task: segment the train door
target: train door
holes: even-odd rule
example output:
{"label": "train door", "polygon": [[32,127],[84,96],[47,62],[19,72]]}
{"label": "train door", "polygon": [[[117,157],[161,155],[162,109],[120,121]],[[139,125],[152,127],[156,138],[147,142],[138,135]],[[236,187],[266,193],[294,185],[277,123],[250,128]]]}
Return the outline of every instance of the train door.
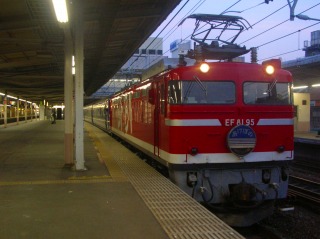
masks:
{"label": "train door", "polygon": [[110,101],[108,100],[105,101],[104,110],[105,122],[105,126],[108,131],[110,131],[110,122],[111,120]]}
{"label": "train door", "polygon": [[159,156],[159,145],[160,135],[159,128],[160,106],[160,84],[158,81],[155,86],[155,94],[154,99],[155,97],[155,103],[154,122],[154,155]]}
{"label": "train door", "polygon": [[161,133],[163,129],[162,129],[165,116],[165,86],[164,81],[161,81],[157,83],[156,90],[156,96],[155,109],[155,113],[154,128],[155,126],[154,135],[155,137],[154,142],[155,142],[154,147],[154,153],[155,155],[160,157],[160,149],[163,142],[161,142],[161,137],[162,137]]}

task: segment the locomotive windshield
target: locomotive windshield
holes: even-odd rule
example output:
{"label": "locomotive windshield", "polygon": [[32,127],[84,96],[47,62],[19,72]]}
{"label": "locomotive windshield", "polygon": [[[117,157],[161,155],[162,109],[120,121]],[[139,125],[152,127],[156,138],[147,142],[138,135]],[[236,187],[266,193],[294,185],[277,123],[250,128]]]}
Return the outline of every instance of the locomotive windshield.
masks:
{"label": "locomotive windshield", "polygon": [[280,83],[275,81],[271,83],[269,82],[246,82],[243,87],[244,101],[245,104],[266,105],[291,105],[291,95],[290,90],[291,88],[289,83]]}
{"label": "locomotive windshield", "polygon": [[221,81],[201,81],[196,77],[195,80],[189,81],[180,81],[176,80],[172,81],[169,81],[168,88],[168,98],[170,104],[231,104],[235,103],[235,85],[233,82]]}

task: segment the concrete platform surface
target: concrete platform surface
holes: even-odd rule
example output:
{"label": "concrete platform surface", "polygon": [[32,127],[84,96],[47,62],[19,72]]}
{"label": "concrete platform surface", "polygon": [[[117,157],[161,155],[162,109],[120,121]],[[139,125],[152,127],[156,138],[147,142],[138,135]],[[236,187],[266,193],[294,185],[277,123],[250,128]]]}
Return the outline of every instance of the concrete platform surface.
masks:
{"label": "concrete platform surface", "polygon": [[100,162],[92,141],[86,132],[84,141],[86,165],[88,170],[84,172],[77,172],[64,167],[64,121],[59,121],[53,125],[48,121],[34,121],[30,123],[22,123],[18,125],[0,129],[0,238],[6,239],[27,238],[54,238],[75,238],[79,239],[86,238],[128,238],[132,239],[151,238],[167,239],[167,235],[153,215],[124,175],[110,174],[104,163]]}
{"label": "concrete platform surface", "polygon": [[294,141],[298,143],[311,144],[316,145],[320,145],[320,134],[319,136],[318,132],[312,131],[310,132],[295,132],[294,137]]}

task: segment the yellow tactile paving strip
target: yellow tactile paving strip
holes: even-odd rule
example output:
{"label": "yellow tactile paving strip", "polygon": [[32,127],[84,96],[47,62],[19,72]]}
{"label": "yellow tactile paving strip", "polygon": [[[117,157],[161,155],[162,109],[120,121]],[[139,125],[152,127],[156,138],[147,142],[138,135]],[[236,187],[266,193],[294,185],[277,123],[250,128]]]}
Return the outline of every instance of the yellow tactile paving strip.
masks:
{"label": "yellow tactile paving strip", "polygon": [[130,182],[145,203],[149,208],[164,230],[171,239],[209,239],[213,238],[220,239],[243,239],[243,237],[211,213],[169,181],[129,151],[103,132],[93,126],[85,124],[85,127],[89,133],[97,150],[99,160],[105,163],[111,176],[73,176],[63,180],[49,180],[14,182],[0,182],[0,186],[21,185],[65,184],[80,183],[126,182]]}
{"label": "yellow tactile paving strip", "polygon": [[92,138],[96,148],[98,152],[98,156],[100,161],[105,163],[111,176],[114,181],[119,182],[127,182],[128,180],[126,176],[123,173],[121,169],[114,159],[113,160],[114,154],[113,156],[107,148],[112,147],[112,144],[117,142],[110,142],[102,141],[100,140],[106,137],[106,133],[98,129],[91,125],[85,124],[85,129],[89,130],[89,137],[91,137]]}
{"label": "yellow tactile paving strip", "polygon": [[36,185],[55,184],[59,184],[88,183],[97,183],[108,182],[112,182],[116,181],[111,178],[113,177],[107,176],[96,176],[92,177],[72,177],[65,180],[42,180],[26,181],[22,181],[4,182],[0,182],[0,186],[6,186],[25,185]]}
{"label": "yellow tactile paving strip", "polygon": [[175,185],[133,154],[128,149],[124,148],[117,142],[113,140],[103,132],[96,129],[92,126],[87,126],[95,143],[109,170],[112,178],[119,179],[118,177],[129,181],[146,204],[167,234],[172,239],[239,239],[243,237],[194,200],[187,195]]}

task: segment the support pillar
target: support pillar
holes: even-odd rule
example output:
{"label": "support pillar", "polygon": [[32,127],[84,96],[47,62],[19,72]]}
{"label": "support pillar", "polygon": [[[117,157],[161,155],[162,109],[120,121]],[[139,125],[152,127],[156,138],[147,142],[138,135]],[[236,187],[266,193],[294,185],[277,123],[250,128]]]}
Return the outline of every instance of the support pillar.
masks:
{"label": "support pillar", "polygon": [[65,163],[65,167],[71,167],[74,163],[74,145],[73,140],[74,136],[73,131],[73,106],[72,102],[73,96],[73,86],[72,65],[72,61],[73,47],[71,34],[69,26],[65,26],[64,30],[65,38],[64,46],[65,56],[64,80],[64,106],[65,104],[64,114],[65,132],[64,141],[65,151],[64,155]]}
{"label": "support pillar", "polygon": [[17,104],[16,109],[16,118],[17,126],[19,123],[19,112],[20,114],[19,109],[19,100],[20,102],[19,98],[19,96],[16,101],[16,106]]}
{"label": "support pillar", "polygon": [[46,107],[44,105],[40,105],[39,108],[39,120],[45,120]]}
{"label": "support pillar", "polygon": [[75,28],[75,162],[76,170],[82,171],[86,169],[84,163],[85,163],[84,156],[84,136],[83,107],[83,96],[84,92],[83,79],[83,65],[84,55],[83,51],[84,47],[83,24],[83,11],[81,3],[77,2],[76,10],[77,9]]}
{"label": "support pillar", "polygon": [[33,106],[32,108],[33,104],[31,101],[30,103],[31,117],[31,123],[33,119]]}
{"label": "support pillar", "polygon": [[4,100],[4,128],[8,127],[7,126],[7,93],[5,93]]}
{"label": "support pillar", "polygon": [[294,103],[296,107],[297,111],[297,114],[295,118],[295,131],[300,132],[309,132],[310,130],[310,93],[294,93]]}
{"label": "support pillar", "polygon": [[27,116],[27,103],[28,105],[27,100],[23,101],[26,102],[24,104],[25,108],[24,113],[25,111],[25,122],[26,124],[28,119]]}

